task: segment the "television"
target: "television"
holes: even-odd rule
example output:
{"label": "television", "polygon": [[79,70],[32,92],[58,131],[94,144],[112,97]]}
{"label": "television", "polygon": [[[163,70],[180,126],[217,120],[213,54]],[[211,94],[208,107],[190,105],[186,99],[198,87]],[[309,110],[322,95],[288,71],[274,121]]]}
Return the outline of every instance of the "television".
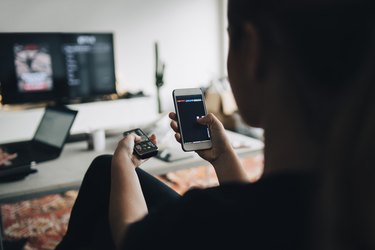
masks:
{"label": "television", "polygon": [[20,104],[46,102],[62,103],[66,104],[102,100],[105,96],[116,94],[115,61],[114,56],[113,33],[56,33],[50,32],[40,33],[32,32],[30,33],[0,33],[0,87],[2,99],[2,104]]}

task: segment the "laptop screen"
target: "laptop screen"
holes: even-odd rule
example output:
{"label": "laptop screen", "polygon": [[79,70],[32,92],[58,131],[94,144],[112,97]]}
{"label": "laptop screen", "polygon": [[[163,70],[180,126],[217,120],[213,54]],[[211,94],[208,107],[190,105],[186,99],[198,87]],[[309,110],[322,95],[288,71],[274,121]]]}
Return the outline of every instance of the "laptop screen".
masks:
{"label": "laptop screen", "polygon": [[34,140],[50,145],[54,146],[59,148],[62,147],[65,142],[66,136],[68,135],[71,126],[75,118],[75,114],[73,113],[50,109],[47,108],[44,114],[37,130],[34,137]]}

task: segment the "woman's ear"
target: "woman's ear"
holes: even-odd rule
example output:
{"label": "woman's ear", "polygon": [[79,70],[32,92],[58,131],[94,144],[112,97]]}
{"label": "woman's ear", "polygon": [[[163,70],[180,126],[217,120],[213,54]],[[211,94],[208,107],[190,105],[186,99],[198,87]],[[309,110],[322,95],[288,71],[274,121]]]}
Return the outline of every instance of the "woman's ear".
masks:
{"label": "woman's ear", "polygon": [[243,27],[243,36],[242,43],[243,61],[248,72],[253,81],[253,82],[257,82],[258,78],[260,77],[259,73],[260,53],[261,53],[260,46],[260,36],[258,31],[255,27],[253,23],[246,22]]}

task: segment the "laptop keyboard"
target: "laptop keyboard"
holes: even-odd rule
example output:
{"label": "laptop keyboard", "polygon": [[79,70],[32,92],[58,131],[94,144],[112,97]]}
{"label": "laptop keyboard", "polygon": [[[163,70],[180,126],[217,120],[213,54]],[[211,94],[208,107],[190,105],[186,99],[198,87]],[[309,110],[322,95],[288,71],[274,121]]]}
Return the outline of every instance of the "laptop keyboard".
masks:
{"label": "laptop keyboard", "polygon": [[53,159],[57,157],[56,153],[49,150],[41,145],[37,145],[31,141],[28,143],[22,143],[22,145],[17,143],[14,143],[3,145],[4,149],[5,150],[10,153],[17,153],[17,158],[13,160],[12,161],[14,165],[23,165],[26,163],[36,162],[40,162]]}

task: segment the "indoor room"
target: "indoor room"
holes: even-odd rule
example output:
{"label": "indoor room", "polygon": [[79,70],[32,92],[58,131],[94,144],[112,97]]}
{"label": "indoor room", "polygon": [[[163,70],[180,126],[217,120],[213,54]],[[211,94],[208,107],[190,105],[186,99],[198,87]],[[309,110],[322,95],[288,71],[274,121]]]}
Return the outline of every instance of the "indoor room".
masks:
{"label": "indoor room", "polygon": [[31,0],[0,0],[0,250],[151,249],[215,249],[344,250],[375,249],[375,188],[375,133],[375,19],[373,1],[367,0],[119,0]]}
{"label": "indoor room", "polygon": [[[175,112],[172,94],[174,89],[201,88],[206,104],[206,111],[215,114],[224,125],[232,145],[246,166],[250,179],[255,182],[262,174],[263,158],[263,137],[262,130],[245,125],[239,113],[227,77],[226,61],[228,47],[226,11],[228,2],[224,0],[170,0],[112,1],[108,2],[96,0],[64,1],[51,1],[39,0],[28,2],[17,0],[5,0],[0,3],[0,52],[2,60],[1,74],[0,135],[1,154],[17,154],[13,160],[1,161],[0,174],[1,239],[5,242],[1,249],[54,249],[67,230],[70,213],[86,170],[95,157],[105,154],[113,154],[125,131],[140,128],[149,136],[154,133],[158,139],[158,152],[140,167],[181,194],[194,187],[209,187],[219,184],[211,165],[192,152],[185,152],[174,138],[174,133],[170,126],[169,112]],[[56,152],[40,160],[29,159],[19,151],[8,152],[15,142],[35,140],[35,138],[57,146]]]}

